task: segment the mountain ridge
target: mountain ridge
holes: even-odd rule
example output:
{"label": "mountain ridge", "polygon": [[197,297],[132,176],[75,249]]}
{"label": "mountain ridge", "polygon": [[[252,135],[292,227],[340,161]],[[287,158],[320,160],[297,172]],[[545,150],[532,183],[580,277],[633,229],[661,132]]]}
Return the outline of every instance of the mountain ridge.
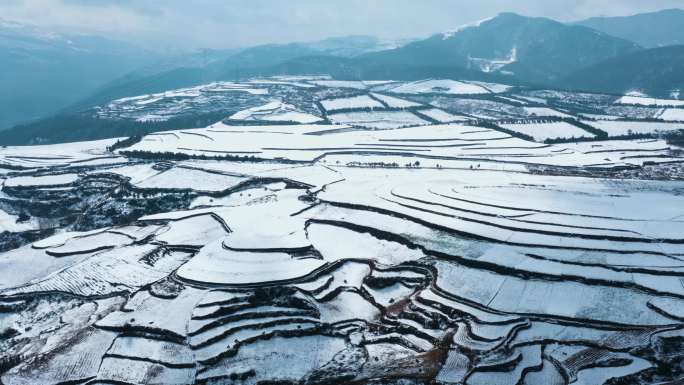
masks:
{"label": "mountain ridge", "polygon": [[637,91],[654,97],[671,98],[673,93],[684,88],[684,45],[675,45],[644,50],[613,58],[578,71],[560,80],[557,84],[566,88],[585,91],[610,93],[615,94],[625,94],[632,91]]}
{"label": "mountain ridge", "polygon": [[653,48],[671,45],[677,45],[684,44],[684,9],[674,8],[657,11],[627,16],[613,17],[596,17],[572,23],[574,25],[580,25],[595,29],[611,35],[633,41],[647,48]]}
{"label": "mountain ridge", "polygon": [[[211,64],[202,70],[200,75],[187,76],[188,71],[176,70],[177,78],[173,83],[175,87],[196,85],[199,77],[205,81],[235,80],[251,76],[266,76],[288,74],[324,74],[343,79],[391,78],[405,80],[415,80],[427,77],[464,77],[469,80],[494,80],[520,84],[544,84],[587,66],[598,63],[608,58],[641,49],[638,45],[585,27],[568,25],[546,18],[533,18],[511,13],[503,13],[493,18],[465,26],[449,35],[438,34],[391,49],[362,53],[358,55],[337,56],[314,47],[315,43],[294,43],[283,45],[264,45],[243,50],[225,60]],[[116,90],[106,89],[81,102],[80,106],[92,105],[103,101],[105,97],[116,98],[133,95],[120,83]],[[161,87],[153,84],[153,79],[137,79],[130,89],[136,93],[158,92]],[[138,87],[141,83],[151,85],[147,89]],[[164,78],[174,76],[169,72]]]}
{"label": "mountain ridge", "polygon": [[0,66],[7,70],[0,72],[0,82],[3,86],[0,90],[0,129],[10,127],[19,122],[51,115],[82,98],[107,82],[130,72],[155,60],[156,56],[150,52],[125,43],[96,36],[60,34],[41,30],[33,26],[4,21],[0,26]]}

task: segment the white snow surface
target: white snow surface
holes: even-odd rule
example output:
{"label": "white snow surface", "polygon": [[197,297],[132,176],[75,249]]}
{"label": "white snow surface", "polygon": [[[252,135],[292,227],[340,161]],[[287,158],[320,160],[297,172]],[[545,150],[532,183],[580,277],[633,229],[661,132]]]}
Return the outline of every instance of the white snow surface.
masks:
{"label": "white snow surface", "polygon": [[454,115],[440,109],[433,108],[431,109],[420,110],[420,114],[425,115],[441,123],[464,122],[471,120],[471,118],[464,116]]}
{"label": "white snow surface", "polygon": [[656,118],[668,121],[684,122],[684,108],[667,108],[662,111]]}
{"label": "white snow surface", "polygon": [[265,105],[250,108],[236,113],[229,117],[234,120],[259,121],[272,121],[295,122],[305,124],[314,123],[323,120],[320,117],[299,111],[292,105],[284,103],[281,101],[273,101]]}
{"label": "white snow surface", "polygon": [[648,134],[662,132],[667,132],[684,129],[684,123],[665,123],[655,122],[615,121],[597,121],[595,122],[585,122],[588,124],[606,132],[611,136],[618,136],[632,134]]}
{"label": "white snow surface", "polygon": [[466,29],[479,27],[482,24],[493,19],[493,17],[489,17],[475,22],[462,25],[452,30],[445,32],[442,34],[443,40],[446,40],[452,38],[453,36]]}
{"label": "white snow surface", "polygon": [[650,106],[684,106],[684,100],[668,99],[660,99],[641,96],[626,95],[616,100],[615,104],[635,105]]}
{"label": "white snow surface", "polygon": [[26,222],[20,223],[17,222],[19,218],[17,215],[13,215],[6,212],[0,209],[0,233],[6,232],[20,232],[33,230],[37,229],[37,224],[32,219]]}
{"label": "white snow surface", "polygon": [[414,102],[407,100],[398,98],[386,95],[375,93],[370,94],[376,98],[380,100],[391,108],[402,108],[402,109],[406,108],[417,107],[422,104]]}
{"label": "white snow surface", "polygon": [[349,112],[333,114],[329,115],[329,119],[333,122],[339,124],[349,125],[377,129],[390,129],[427,124],[429,123],[410,112],[406,111],[382,111],[362,112]]}
{"label": "white snow surface", "polygon": [[291,280],[304,276],[322,266],[324,262],[313,258],[303,259],[295,259],[286,253],[278,252],[265,253],[244,251],[233,251],[224,249],[221,242],[215,242],[204,247],[193,259],[178,270],[178,275],[185,279],[201,282],[230,285],[244,285]]}
{"label": "white snow surface", "polygon": [[452,80],[422,80],[401,85],[387,91],[399,94],[416,94],[433,93],[456,94],[487,94],[491,92],[488,89],[480,85]]}
{"label": "white snow surface", "polygon": [[553,122],[551,123],[537,123],[505,124],[501,124],[501,127],[533,137],[537,141],[542,142],[547,139],[564,138],[568,138],[593,137],[594,135],[574,125],[564,122]]}
{"label": "white snow surface", "polygon": [[55,186],[68,185],[74,182],[79,178],[78,174],[59,174],[55,175],[31,176],[9,178],[5,182],[5,186],[9,187],[26,186]]}
{"label": "white snow surface", "polygon": [[326,111],[333,111],[347,109],[376,109],[374,108],[383,109],[384,107],[381,103],[367,95],[361,95],[353,97],[333,99],[329,99],[321,101],[322,106],[324,107]]}
{"label": "white snow surface", "polygon": [[572,116],[563,112],[557,111],[557,110],[545,107],[524,107],[525,112],[530,115],[534,115],[542,117],[546,117],[550,116],[555,117],[563,117],[567,118]]}
{"label": "white snow surface", "polygon": [[[401,153],[411,157],[426,155],[448,160],[462,159],[501,162],[513,164],[542,164],[564,166],[602,166],[609,167],[637,164],[650,160],[647,155],[657,158],[655,162],[667,162],[676,158],[668,154],[669,145],[662,140],[616,141],[546,145],[519,139],[495,130],[458,124],[432,125],[395,128],[415,124],[417,117],[407,111],[375,111],[371,113],[334,114],[329,117],[333,120],[342,117],[341,122],[379,129],[375,130],[348,130],[349,126],[327,125],[291,125],[247,127],[226,125],[221,123],[202,129],[168,132],[149,135],[129,150],[149,152],[167,152],[214,156],[220,155],[245,156],[274,160],[282,158],[294,161],[312,161],[327,154],[350,152],[360,154],[377,155],[390,152],[394,154]],[[541,131],[546,125],[524,124],[511,125],[513,130],[527,130],[541,140],[550,137],[592,135],[564,122],[550,123],[551,130]],[[620,153],[604,153],[608,149],[620,149]]]}

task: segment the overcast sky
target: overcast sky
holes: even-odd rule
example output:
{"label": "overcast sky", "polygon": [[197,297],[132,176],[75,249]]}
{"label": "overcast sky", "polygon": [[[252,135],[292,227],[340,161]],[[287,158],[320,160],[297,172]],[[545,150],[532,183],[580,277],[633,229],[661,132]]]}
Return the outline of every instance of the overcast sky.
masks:
{"label": "overcast sky", "polygon": [[511,11],[532,16],[544,16],[564,21],[576,20],[600,15],[625,15],[668,8],[684,8],[684,0],[0,0],[0,18],[56,29],[68,29],[85,32],[97,32],[146,44],[158,44],[188,48],[222,48],[241,47],[258,44],[316,40],[327,37],[364,34],[393,39],[427,36],[432,33],[444,31],[506,11]]}

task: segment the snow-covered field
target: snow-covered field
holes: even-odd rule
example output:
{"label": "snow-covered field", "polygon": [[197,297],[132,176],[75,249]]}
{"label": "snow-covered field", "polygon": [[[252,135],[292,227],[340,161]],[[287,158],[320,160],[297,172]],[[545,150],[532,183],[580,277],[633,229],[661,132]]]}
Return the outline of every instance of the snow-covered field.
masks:
{"label": "snow-covered field", "polygon": [[122,159],[107,153],[106,148],[116,143],[118,139],[107,139],[98,141],[67,143],[63,144],[29,146],[9,146],[0,148],[0,166],[30,168],[62,166],[81,164],[85,165],[110,164],[119,163]]}
{"label": "snow-covered field", "polygon": [[216,82],[194,87],[171,90],[166,92],[128,97],[115,100],[105,105],[94,107],[93,114],[100,118],[134,120],[140,122],[159,122],[201,111],[206,113],[220,111],[233,105],[241,105],[246,100],[261,101],[263,97],[269,94],[268,84],[221,82]]}
{"label": "snow-covered field", "polygon": [[414,94],[433,93],[456,94],[485,94],[493,92],[481,85],[459,81],[449,80],[423,80],[404,84],[388,90],[389,92],[401,94]]}
{"label": "snow-covered field", "polygon": [[525,112],[531,116],[546,117],[561,117],[568,118],[573,116],[567,114],[550,108],[544,107],[524,107]]}
{"label": "snow-covered field", "polygon": [[[281,77],[190,88],[116,102],[121,106],[157,106],[219,93],[232,107],[224,120],[207,126],[151,133],[112,153],[106,149],[117,140],[0,149],[0,383],[10,385],[104,383],[127,384],[522,384],[526,385],[615,384],[675,384],[684,348],[684,157],[669,138],[656,136],[630,140],[603,140],[557,117],[580,116],[568,105],[586,103],[600,117],[598,105],[615,98],[550,90],[520,92],[509,101],[507,85],[437,80],[409,83],[357,82],[315,77]],[[676,123],[600,119],[582,121],[615,136],[660,132],[684,127]],[[575,137],[593,140],[544,145],[543,140]],[[510,130],[533,137],[533,142],[510,135]],[[657,109],[674,118],[679,109]],[[268,89],[267,97],[246,90]],[[374,111],[340,112],[336,109],[367,109]]]}
{"label": "snow-covered field", "polygon": [[294,106],[278,101],[273,101],[264,105],[250,108],[236,113],[230,116],[232,120],[255,121],[295,122],[304,124],[308,124],[318,122],[322,120],[320,117],[299,111]]}
{"label": "snow-covered field", "polygon": [[554,122],[550,123],[537,123],[505,124],[501,124],[501,127],[526,135],[533,137],[537,141],[542,142],[547,139],[566,138],[589,138],[594,136],[594,135],[578,127],[566,122]]}
{"label": "snow-covered field", "polygon": [[349,109],[367,109],[384,108],[383,104],[367,95],[363,95],[354,97],[324,100],[320,101],[326,111],[331,111]]}
{"label": "snow-covered field", "polygon": [[684,123],[671,123],[649,122],[608,121],[598,121],[596,122],[588,122],[589,124],[606,132],[611,136],[618,136],[632,134],[651,134],[661,132],[669,132],[684,129]]}
{"label": "snow-covered field", "polygon": [[0,233],[7,232],[13,233],[14,232],[19,232],[33,230],[37,227],[35,223],[29,222],[19,222],[19,216],[10,214],[0,210]]}
{"label": "snow-covered field", "polygon": [[662,111],[657,117],[658,118],[667,121],[671,121],[684,122],[684,108],[667,108]]}
{"label": "snow-covered field", "polygon": [[338,113],[329,115],[329,119],[334,123],[353,126],[357,126],[375,129],[389,129],[427,124],[428,123],[411,112],[397,111],[375,111],[371,112],[352,112]]}
{"label": "snow-covered field", "polygon": [[433,108],[429,109],[421,110],[420,113],[424,115],[441,123],[462,122],[467,121],[472,119],[464,116],[454,115],[439,109]]}
{"label": "snow-covered field", "polygon": [[666,107],[670,106],[684,106],[684,100],[668,99],[661,99],[653,98],[642,96],[634,96],[626,95],[628,96],[623,96],[616,100],[615,104],[635,105],[652,106],[662,106]]}
{"label": "snow-covered field", "polygon": [[320,86],[327,87],[352,88],[351,89],[365,90],[369,86],[365,82],[361,81],[352,81],[330,80],[315,80],[310,83]]}
{"label": "snow-covered field", "polygon": [[373,93],[372,96],[377,99],[384,103],[391,108],[404,108],[417,107],[421,104],[407,100],[387,95]]}
{"label": "snow-covered field", "polygon": [[[417,126],[408,119],[414,115],[407,112],[379,111],[330,115],[334,122],[338,115],[346,117],[341,123],[372,128],[374,130],[360,130],[342,125],[295,125],[261,126],[247,130],[242,126],[231,126],[220,123],[207,128],[148,135],[142,141],[123,151],[139,151],[149,153],[181,153],[195,156],[224,157],[252,157],[271,160],[285,159],[300,162],[310,162],[327,155],[351,152],[362,154],[401,154],[411,158],[437,158],[448,160],[495,161],[514,164],[531,164],[555,166],[598,166],[611,167],[637,164],[641,165],[645,161],[667,162],[676,161],[677,157],[669,152],[670,146],[660,140],[618,142],[617,150],[608,156],[595,148],[613,148],[614,142],[597,142],[591,145],[569,143],[549,145],[522,140],[496,130],[462,124],[429,125]],[[564,122],[543,124],[521,124],[503,125],[512,130],[536,135],[538,142],[548,138],[580,136],[591,137],[590,133]],[[415,127],[394,128],[411,125]]]}

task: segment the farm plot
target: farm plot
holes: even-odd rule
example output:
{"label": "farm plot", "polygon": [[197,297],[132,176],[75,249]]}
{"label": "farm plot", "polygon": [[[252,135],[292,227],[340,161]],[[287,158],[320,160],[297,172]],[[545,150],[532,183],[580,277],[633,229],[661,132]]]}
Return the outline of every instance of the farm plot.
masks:
{"label": "farm plot", "polygon": [[560,139],[583,138],[590,138],[596,136],[578,127],[566,122],[551,122],[549,123],[537,123],[505,124],[501,124],[501,127],[517,132],[524,135],[532,137],[536,141],[542,142],[548,139]]}
{"label": "farm plot", "polygon": [[[471,197],[460,198],[452,193],[442,193],[440,185],[454,182],[423,180],[419,183],[406,181],[406,187],[398,185],[382,186],[383,178],[366,179],[356,170],[347,170],[347,182],[353,175],[359,177],[358,183],[364,185],[364,191],[374,191],[367,196],[357,194],[356,204],[376,207],[421,219],[423,223],[430,223],[459,232],[469,233],[476,237],[523,245],[623,251],[640,251],[656,253],[677,254],[684,251],[678,243],[679,236],[659,227],[668,225],[668,219],[673,217],[666,210],[658,212],[648,210],[649,202],[657,202],[663,199],[672,199],[671,204],[678,204],[679,198],[659,192],[656,186],[651,194],[634,193],[618,200],[610,192],[610,188],[597,190],[592,184],[587,185],[588,191],[580,184],[575,187],[566,186],[536,188],[529,182],[539,179],[522,174],[514,179],[522,179],[505,187],[496,183],[496,192],[506,191],[515,204],[498,202],[489,204],[494,207],[506,207],[515,208],[506,220],[504,214],[470,206],[475,200]],[[602,213],[595,208],[602,206],[601,199],[612,202],[611,210],[621,207],[630,208],[631,217],[625,218],[622,224],[613,223],[610,228],[605,221],[592,225],[593,219],[586,218],[593,215],[606,218],[613,218],[609,212]],[[531,202],[526,208],[534,208],[533,202],[548,202],[549,211],[567,213],[548,222],[522,219],[532,213],[521,209],[528,198]],[[320,197],[326,201],[350,203],[344,196],[351,193],[344,189],[357,183],[342,182],[331,186]],[[417,173],[399,169],[384,171],[398,180],[401,175],[409,179]],[[648,231],[636,225],[643,225],[664,237],[662,242],[638,235]],[[466,185],[460,188],[466,193],[470,191],[478,197],[487,190],[482,186]],[[554,210],[552,202],[562,202],[566,210]],[[585,226],[578,226],[577,222],[572,220],[575,215],[584,218]],[[423,170],[422,175],[439,175],[438,171]],[[592,194],[590,198],[582,199],[582,193]],[[677,228],[680,222],[674,221],[669,224]],[[496,172],[491,172],[491,177],[496,178]],[[547,182],[554,179],[538,178]],[[571,201],[572,211],[567,211]],[[632,231],[631,235],[624,231]]]}
{"label": "farm plot", "polygon": [[653,98],[642,96],[633,96],[627,95],[621,97],[614,102],[615,104],[634,105],[650,106],[659,107],[673,107],[684,106],[684,101],[680,100],[672,99],[661,99]]}
{"label": "farm plot", "polygon": [[261,85],[290,86],[300,88],[315,88],[316,85],[305,82],[306,78],[300,78],[292,77],[294,78],[280,77],[272,77],[274,78],[258,79],[253,79],[248,81],[249,84]]}
{"label": "farm plot", "polygon": [[684,108],[666,108],[668,109],[663,109],[661,113],[656,117],[663,120],[668,121],[684,122]]}
{"label": "farm plot", "polygon": [[568,118],[573,117],[566,113],[553,109],[545,107],[524,107],[525,112],[530,116],[545,117],[557,117]]}
{"label": "farm plot", "polygon": [[440,123],[465,122],[473,119],[471,118],[460,115],[454,115],[442,110],[435,108],[420,110],[419,114],[424,115]]}
{"label": "farm plot", "polygon": [[269,90],[265,84],[261,85],[246,83],[216,82],[188,88],[184,88],[146,95],[142,95],[114,100],[108,104],[95,107],[90,111],[96,116],[100,118],[118,120],[122,119],[142,122],[157,121],[167,121],[173,118],[194,113],[215,113],[236,108],[243,108],[255,106],[265,101],[264,96],[269,94]]}
{"label": "farm plot", "polygon": [[367,95],[362,95],[353,97],[323,100],[320,102],[326,111],[331,112],[339,110],[362,109],[381,109],[385,108],[383,104]]}
{"label": "farm plot", "polygon": [[95,141],[50,145],[26,146],[9,146],[0,148],[0,165],[4,165],[9,167],[26,168],[49,167],[77,165],[83,163],[96,161],[104,158],[111,159],[111,154],[106,153],[106,148],[114,144],[118,139],[115,138]]}
{"label": "farm plot", "polygon": [[247,179],[238,176],[200,170],[184,167],[174,167],[168,170],[160,172],[135,184],[136,187],[143,189],[156,189],[160,190],[169,189],[186,189],[190,188],[196,191],[203,191],[214,192],[226,190],[242,182]]}
{"label": "farm plot", "polygon": [[304,276],[323,266],[324,262],[314,258],[295,259],[286,253],[280,252],[267,252],[231,251],[223,248],[222,242],[205,246],[189,263],[182,266],[178,273],[181,278],[196,282],[232,285],[238,286],[243,285],[253,285],[265,282],[274,282],[290,280]]}
{"label": "farm plot", "polygon": [[367,84],[362,81],[347,81],[327,79],[325,80],[312,80],[308,82],[318,86],[334,88],[347,88],[360,90],[364,90],[368,88]]}
{"label": "farm plot", "polygon": [[6,232],[19,232],[33,230],[37,229],[37,222],[30,220],[21,221],[19,216],[10,214],[0,209],[0,233]]}
{"label": "farm plot", "polygon": [[541,104],[546,104],[549,102],[566,106],[584,107],[589,106],[603,106],[610,105],[615,99],[615,97],[611,95],[554,90],[547,89],[543,90],[521,91],[520,96],[531,102]]}
{"label": "farm plot", "polygon": [[486,120],[529,118],[529,114],[521,107],[498,101],[479,99],[469,99],[442,97],[431,97],[426,102],[435,107],[456,114],[462,114],[476,118]]}
{"label": "farm plot", "polygon": [[653,134],[661,132],[666,132],[684,129],[684,123],[671,123],[649,122],[638,122],[616,121],[598,121],[596,122],[586,122],[589,124],[603,131],[607,132],[609,136],[622,136],[636,134]]}
{"label": "farm plot", "polygon": [[233,120],[250,121],[266,121],[289,122],[308,124],[318,122],[322,120],[322,118],[299,111],[294,106],[278,101],[273,101],[265,105],[254,107],[241,111],[230,116],[229,119]]}
{"label": "farm plot", "polygon": [[18,187],[41,186],[45,187],[54,186],[67,186],[78,180],[78,174],[68,173],[70,174],[63,174],[51,175],[15,177],[5,180],[4,186],[9,187]]}
{"label": "farm plot", "polygon": [[389,129],[430,124],[409,111],[374,111],[372,112],[351,112],[331,114],[327,116],[333,123],[376,129]]}
{"label": "farm plot", "polygon": [[375,98],[379,100],[390,108],[397,108],[402,109],[421,106],[421,104],[407,100],[391,96],[375,93],[370,94]]}
{"label": "farm plot", "polygon": [[399,94],[415,94],[438,93],[464,95],[471,94],[488,94],[493,92],[481,85],[477,84],[451,80],[424,80],[404,84],[387,90],[389,92]]}

